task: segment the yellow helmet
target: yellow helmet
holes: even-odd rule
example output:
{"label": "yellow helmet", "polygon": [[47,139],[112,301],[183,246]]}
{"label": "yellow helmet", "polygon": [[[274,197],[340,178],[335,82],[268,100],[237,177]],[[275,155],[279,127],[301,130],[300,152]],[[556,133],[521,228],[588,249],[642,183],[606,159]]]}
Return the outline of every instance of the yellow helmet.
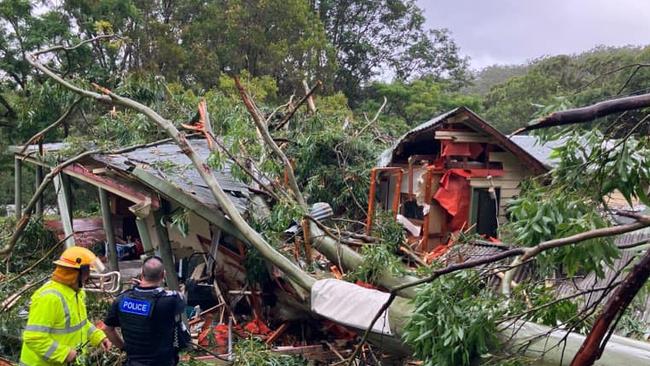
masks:
{"label": "yellow helmet", "polygon": [[91,251],[82,247],[74,246],[66,249],[62,254],[59,259],[53,262],[56,265],[69,268],[80,269],[84,266],[94,269],[99,272],[103,272],[105,268],[100,259]]}

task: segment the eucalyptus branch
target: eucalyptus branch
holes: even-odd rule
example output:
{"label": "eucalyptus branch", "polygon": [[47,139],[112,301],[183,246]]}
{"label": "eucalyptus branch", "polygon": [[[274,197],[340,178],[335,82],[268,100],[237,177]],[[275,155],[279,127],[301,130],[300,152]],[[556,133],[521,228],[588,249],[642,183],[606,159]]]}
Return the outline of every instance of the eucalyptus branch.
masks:
{"label": "eucalyptus branch", "polygon": [[36,141],[41,140],[48,132],[57,127],[61,124],[66,121],[71,114],[79,103],[81,102],[82,98],[77,98],[64,112],[56,121],[45,128],[31,137],[23,146],[19,153],[19,154],[23,154],[29,147],[32,144]]}
{"label": "eucalyptus branch", "polygon": [[273,139],[268,130],[268,127],[265,125],[264,120],[257,110],[253,100],[248,94],[238,78],[235,75],[234,80],[244,103],[248,110],[255,124],[265,143],[277,156],[282,162],[287,172],[290,189],[293,193],[296,200],[303,209],[307,209],[308,207],[299,189],[292,165],[287,157],[278,146]]}
{"label": "eucalyptus branch", "polygon": [[544,128],[574,124],[589,122],[608,115],[629,110],[640,109],[650,107],[650,93],[607,100],[589,106],[556,112],[537,120],[533,124],[520,128],[511,134],[516,135],[528,131]]}
{"label": "eucalyptus branch", "polygon": [[109,34],[107,35],[101,35],[88,39],[82,41],[70,47],[66,47],[62,45],[55,46],[39,51],[32,53],[33,56],[37,56],[42,54],[59,51],[71,51],[76,49],[86,44],[108,39],[124,39],[123,37],[113,34]]}
{"label": "eucalyptus branch", "polygon": [[[395,287],[390,290],[390,296],[378,312],[366,330],[358,347],[359,349],[366,341],[376,322],[384,311],[389,308],[397,296],[397,292],[426,283],[431,282],[444,275],[462,270],[500,261],[509,257],[519,256],[510,266],[510,268],[515,267],[533,258],[537,255],[548,250],[568,245],[575,244],[594,238],[611,236],[633,231],[650,226],[650,216],[646,216],[638,215],[637,222],[629,224],[593,230],[563,238],[546,241],[532,247],[524,248],[516,248],[510,249],[496,255],[461,263],[453,264],[441,269],[435,270],[427,277]],[[509,284],[514,274],[511,268],[506,274],[502,283]],[[351,365],[352,360],[359,353],[356,348],[347,365]]]}
{"label": "eucalyptus branch", "polygon": [[303,104],[311,98],[313,94],[317,91],[318,88],[322,86],[322,82],[319,80],[314,87],[311,88],[295,105],[291,106],[289,110],[275,128],[275,130],[281,129],[285,124],[289,122],[289,121],[300,107]]}
{"label": "eucalyptus branch", "polygon": [[385,96],[382,104],[376,113],[372,120],[368,120],[367,116],[364,112],[364,117],[366,120],[367,124],[358,131],[354,136],[356,137],[360,135],[369,127],[377,121],[379,116],[385,107],[387,103],[387,99]]}
{"label": "eucalyptus branch", "polygon": [[215,136],[210,131],[210,135],[214,142],[219,148],[222,151],[241,169],[254,181],[262,188],[264,192],[268,194],[277,201],[279,201],[279,197],[268,187],[249,169],[243,164],[223,145],[221,141],[217,140]]}
{"label": "eucalyptus branch", "polygon": [[[524,251],[521,256],[515,259],[511,265],[513,267],[534,257],[547,250],[577,243],[596,238],[613,236],[633,231],[650,226],[650,216],[639,215],[635,215],[636,222],[628,224],[592,230],[563,238],[550,240],[528,248],[522,248]],[[507,271],[502,282],[502,293],[508,296],[510,293],[510,281],[514,278],[515,270],[512,269]]]}

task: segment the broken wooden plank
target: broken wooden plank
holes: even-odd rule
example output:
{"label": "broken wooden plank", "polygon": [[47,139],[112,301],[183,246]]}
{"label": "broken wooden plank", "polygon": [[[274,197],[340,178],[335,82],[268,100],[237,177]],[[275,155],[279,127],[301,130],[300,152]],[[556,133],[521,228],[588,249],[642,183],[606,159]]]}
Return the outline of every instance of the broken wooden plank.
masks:
{"label": "broken wooden plank", "polygon": [[67,197],[66,190],[64,186],[66,183],[62,178],[62,174],[58,173],[53,180],[57,197],[57,201],[60,217],[64,231],[64,233],[67,238],[65,243],[66,249],[75,245],[74,232],[72,222],[72,218],[70,214],[69,197]]}

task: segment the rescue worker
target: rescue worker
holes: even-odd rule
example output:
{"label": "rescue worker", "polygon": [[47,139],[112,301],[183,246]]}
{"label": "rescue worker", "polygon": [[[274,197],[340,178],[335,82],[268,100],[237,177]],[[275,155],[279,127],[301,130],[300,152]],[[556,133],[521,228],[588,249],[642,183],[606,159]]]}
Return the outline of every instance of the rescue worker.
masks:
{"label": "rescue worker", "polygon": [[24,331],[20,360],[20,365],[34,366],[39,365],[61,365],[74,362],[79,352],[85,349],[88,344],[102,347],[106,352],[112,345],[104,333],[88,321],[85,303],[85,293],[82,288],[84,283],[89,279],[91,267],[101,272],[105,268],[100,260],[88,249],[80,247],[70,247],[64,251],[58,260],[53,262],[56,266],[51,279],[43,285],[32,295],[27,324]]}
{"label": "rescue worker", "polygon": [[[159,365],[175,365],[179,362],[178,351],[186,346],[189,340],[189,334],[183,324],[181,316],[185,308],[185,302],[178,292],[165,290],[162,286],[165,273],[161,257],[153,256],[144,260],[139,281],[135,287],[120,294],[113,303],[104,321],[106,327],[105,332],[115,346],[126,351],[127,357],[125,365],[132,366]],[[115,331],[117,327],[121,328],[122,337]]]}

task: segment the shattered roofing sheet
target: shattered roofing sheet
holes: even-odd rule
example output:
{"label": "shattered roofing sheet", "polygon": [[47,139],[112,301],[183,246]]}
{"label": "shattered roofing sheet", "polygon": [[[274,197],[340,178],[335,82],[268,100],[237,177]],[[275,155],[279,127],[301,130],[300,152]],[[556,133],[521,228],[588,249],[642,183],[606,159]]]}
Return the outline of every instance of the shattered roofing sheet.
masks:
{"label": "shattered roofing sheet", "polygon": [[443,121],[448,117],[457,112],[460,108],[455,108],[432,119],[417,126],[406,133],[398,139],[396,141],[393,146],[383,151],[379,158],[378,167],[384,167],[388,166],[391,162],[393,158],[393,153],[401,143],[411,136],[415,135],[424,130],[430,129]]}
{"label": "shattered roofing sheet", "polygon": [[[215,208],[219,207],[211,192],[196,169],[195,169],[190,160],[174,143],[166,143],[142,148],[120,154],[113,154],[97,155],[93,158],[108,165],[117,170],[128,171],[137,166],[160,179],[170,183],[206,206]],[[230,172],[230,165],[227,161],[221,170],[215,172],[215,177],[225,192],[229,194],[232,201],[241,213],[245,212],[248,204],[249,190],[247,186],[233,178]],[[191,139],[190,142],[197,154],[206,161],[210,153],[205,139]]]}

